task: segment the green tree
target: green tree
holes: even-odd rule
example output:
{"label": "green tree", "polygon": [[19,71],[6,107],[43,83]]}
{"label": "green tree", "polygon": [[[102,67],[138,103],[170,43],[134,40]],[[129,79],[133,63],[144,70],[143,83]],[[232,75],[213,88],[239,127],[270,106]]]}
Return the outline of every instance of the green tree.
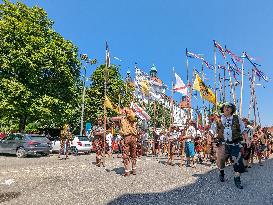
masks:
{"label": "green tree", "polygon": [[169,108],[163,107],[163,104],[158,102],[153,102],[148,105],[144,106],[147,107],[147,113],[150,115],[151,119],[149,122],[150,127],[154,127],[154,124],[156,128],[163,128],[165,125],[165,128],[169,128],[170,124],[171,115],[171,111]]}
{"label": "green tree", "polygon": [[34,122],[41,125],[58,126],[64,123],[72,120],[78,106],[79,92],[79,87],[80,63],[77,57],[77,49],[71,42],[66,40],[53,29],[53,22],[48,18],[47,14],[43,9],[36,6],[31,8],[22,3],[18,3],[14,4],[7,0],[4,0],[0,7],[0,105],[0,118],[4,118],[3,122],[8,122],[12,119],[17,119],[21,131],[25,129],[26,124]]}
{"label": "green tree", "polygon": [[[104,100],[104,85],[105,73],[104,71],[105,65],[100,65],[93,73],[91,76],[91,86],[87,89],[86,94],[85,119],[93,123],[95,122],[97,118],[103,116]],[[122,78],[120,72],[120,67],[114,65],[110,65],[112,66],[108,69],[107,82],[107,95],[114,106],[119,107],[117,106],[123,107],[128,106],[130,102],[133,98],[132,97],[132,88],[125,83]],[[107,108],[107,116],[115,116],[119,114]]]}

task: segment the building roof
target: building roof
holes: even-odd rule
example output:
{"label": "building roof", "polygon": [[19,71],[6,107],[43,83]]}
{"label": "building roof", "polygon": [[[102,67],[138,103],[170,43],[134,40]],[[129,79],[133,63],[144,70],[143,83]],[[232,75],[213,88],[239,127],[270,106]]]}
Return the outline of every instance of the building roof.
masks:
{"label": "building roof", "polygon": [[157,72],[157,69],[153,63],[153,66],[152,66],[150,71],[154,71]]}

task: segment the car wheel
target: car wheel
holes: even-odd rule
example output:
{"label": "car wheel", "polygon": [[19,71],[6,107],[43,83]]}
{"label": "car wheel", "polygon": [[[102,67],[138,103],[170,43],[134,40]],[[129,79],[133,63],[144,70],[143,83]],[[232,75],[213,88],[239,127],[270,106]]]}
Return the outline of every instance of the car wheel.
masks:
{"label": "car wheel", "polygon": [[49,153],[41,153],[42,156],[49,156]]}
{"label": "car wheel", "polygon": [[25,155],[27,155],[25,150],[23,150],[25,149],[21,147],[17,149],[16,154],[16,156],[19,158],[23,158],[27,156]]}
{"label": "car wheel", "polygon": [[77,156],[78,154],[78,149],[75,147],[73,147],[72,152],[73,155]]}

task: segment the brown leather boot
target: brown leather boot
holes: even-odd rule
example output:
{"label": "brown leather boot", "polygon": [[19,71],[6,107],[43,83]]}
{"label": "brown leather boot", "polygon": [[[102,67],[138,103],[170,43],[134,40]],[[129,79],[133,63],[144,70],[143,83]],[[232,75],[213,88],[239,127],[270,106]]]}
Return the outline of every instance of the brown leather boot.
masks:
{"label": "brown leather boot", "polygon": [[136,168],[133,168],[132,170],[132,174],[135,175],[136,175]]}

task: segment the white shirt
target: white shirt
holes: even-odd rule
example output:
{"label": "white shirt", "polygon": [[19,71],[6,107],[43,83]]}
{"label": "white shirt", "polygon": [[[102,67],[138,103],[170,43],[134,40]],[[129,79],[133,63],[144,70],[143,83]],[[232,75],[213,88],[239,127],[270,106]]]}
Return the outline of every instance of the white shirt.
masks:
{"label": "white shirt", "polygon": [[164,135],[160,135],[160,141],[163,142],[165,137]]}
{"label": "white shirt", "polygon": [[109,132],[106,136],[106,140],[109,146],[112,146],[112,139],[113,135],[110,133]]}
{"label": "white shirt", "polygon": [[[191,126],[187,129],[186,134],[186,136],[190,137],[195,138],[197,134],[195,127]],[[192,140],[190,139],[185,140],[188,142],[189,142]]]}
{"label": "white shirt", "polygon": [[[224,127],[224,140],[227,141],[232,141],[232,127],[233,115],[229,117],[227,117],[223,115],[221,117],[221,121]],[[245,126],[241,119],[239,117],[239,122],[241,134],[245,131]],[[216,128],[215,122],[212,127],[212,128],[214,132],[215,134],[216,132],[217,126]]]}

